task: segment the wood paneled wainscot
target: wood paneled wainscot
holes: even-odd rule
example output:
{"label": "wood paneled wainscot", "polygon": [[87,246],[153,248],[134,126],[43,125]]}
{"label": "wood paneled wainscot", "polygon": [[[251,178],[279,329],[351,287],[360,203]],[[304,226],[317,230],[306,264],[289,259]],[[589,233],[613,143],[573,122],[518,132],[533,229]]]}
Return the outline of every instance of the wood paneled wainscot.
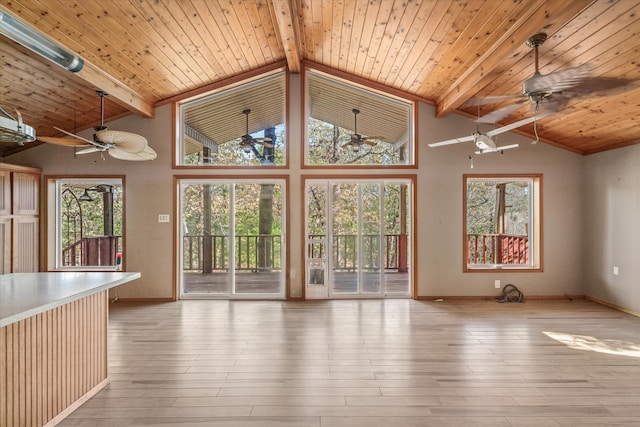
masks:
{"label": "wood paneled wainscot", "polygon": [[139,273],[105,272],[57,272],[53,273],[17,273],[0,275],[0,426],[51,426],[58,423],[108,383],[107,364],[108,289],[141,277]]}

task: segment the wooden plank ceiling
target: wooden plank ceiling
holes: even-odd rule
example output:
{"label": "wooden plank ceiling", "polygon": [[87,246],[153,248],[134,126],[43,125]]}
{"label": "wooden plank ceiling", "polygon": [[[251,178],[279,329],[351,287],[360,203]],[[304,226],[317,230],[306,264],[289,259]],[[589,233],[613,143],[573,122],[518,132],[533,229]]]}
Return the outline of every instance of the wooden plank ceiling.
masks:
{"label": "wooden plank ceiling", "polygon": [[[242,76],[283,65],[293,72],[300,72],[307,63],[378,88],[388,88],[434,104],[440,117],[454,111],[475,117],[477,108],[467,102],[475,97],[519,95],[522,81],[534,74],[533,52],[524,42],[532,35],[544,31],[549,37],[540,48],[540,72],[544,74],[589,63],[594,77],[621,78],[640,83],[640,2],[633,0],[576,0],[568,2],[555,0],[439,0],[435,1],[377,0],[0,0],[0,7],[85,59],[85,67],[75,75],[45,60],[0,35],[0,105],[9,112],[19,109],[26,123],[36,128],[38,136],[60,136],[52,127],[81,131],[100,123],[100,102],[95,90],[100,89],[110,93],[105,104],[106,121],[129,114],[151,117],[157,105],[196,94]],[[573,102],[555,114],[538,122],[538,133],[543,141],[584,155],[640,143],[640,89],[639,85],[616,95],[592,96]],[[525,101],[520,108],[498,122],[506,125],[531,115],[530,106]],[[513,101],[480,106],[482,116]],[[8,155],[16,150],[15,144],[2,143],[0,155]],[[521,127],[519,132],[533,136],[532,125]]]}

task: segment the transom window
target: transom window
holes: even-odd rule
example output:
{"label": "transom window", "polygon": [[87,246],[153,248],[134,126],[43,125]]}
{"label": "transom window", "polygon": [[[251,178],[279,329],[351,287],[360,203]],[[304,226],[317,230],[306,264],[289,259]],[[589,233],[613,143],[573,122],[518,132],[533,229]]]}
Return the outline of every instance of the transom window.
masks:
{"label": "transom window", "polygon": [[542,175],[537,175],[464,175],[464,270],[469,271],[489,269],[541,269],[541,219],[540,208]]}
{"label": "transom window", "polygon": [[286,165],[285,135],[286,93],[286,75],[282,70],[253,79],[244,81],[238,84],[211,92],[197,98],[179,104],[177,117],[178,137],[176,144],[176,163],[180,166],[219,166],[223,167],[264,166]]}
{"label": "transom window", "polygon": [[372,165],[395,167],[405,165],[414,165],[413,103],[381,92],[375,91],[321,72],[311,69],[306,71],[306,112],[307,124],[306,129],[305,164],[309,166],[368,166]]}

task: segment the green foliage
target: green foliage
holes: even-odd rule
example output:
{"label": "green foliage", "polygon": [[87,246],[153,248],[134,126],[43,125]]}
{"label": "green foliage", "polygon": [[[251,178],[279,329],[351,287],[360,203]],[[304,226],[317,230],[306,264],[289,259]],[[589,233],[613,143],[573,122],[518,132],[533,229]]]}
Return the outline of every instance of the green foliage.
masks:
{"label": "green foliage", "polygon": [[[497,181],[493,180],[467,180],[467,234],[487,234],[496,233],[496,215],[497,193],[496,187]],[[511,181],[505,185],[505,233],[513,235],[527,235],[529,220],[529,183],[525,181]]]}
{"label": "green foliage", "polygon": [[[182,165],[197,165],[210,164],[213,166],[259,166],[263,164],[262,160],[256,157],[253,152],[245,153],[240,145],[241,137],[233,140],[221,143],[217,147],[217,152],[212,153],[207,159],[201,151],[184,156]],[[286,160],[285,151],[285,127],[283,123],[275,127],[275,133],[276,137],[273,143],[273,164],[278,165],[284,165]],[[256,144],[256,148],[260,154],[264,154],[264,148],[260,144]],[[258,132],[251,135],[256,138],[262,137],[262,132]]]}
{"label": "green foliage", "polygon": [[[262,184],[237,183],[237,184],[224,183],[214,184],[190,184],[183,187],[182,213],[185,224],[187,235],[204,235],[204,207],[205,191],[210,193],[211,228],[207,231],[212,235],[230,235],[230,207],[231,185],[235,185],[234,193],[235,231],[235,235],[257,235],[260,225],[259,206]],[[271,234],[278,235],[282,232],[280,219],[283,212],[282,189],[281,185],[275,185],[271,202],[274,218],[271,229]]]}
{"label": "green foliage", "polygon": [[308,162],[312,165],[392,165],[401,163],[398,151],[394,151],[392,145],[382,141],[374,140],[376,145],[363,144],[357,152],[347,145],[351,138],[352,130],[346,129],[309,117],[308,124]]}
{"label": "green foliage", "polygon": [[[86,188],[65,184],[61,198],[61,216],[60,221],[62,228],[62,247],[65,248],[75,243],[82,237],[96,237],[104,235],[104,206],[102,194],[90,191],[89,193],[93,200],[91,201],[78,201],[83,194]],[[122,236],[123,213],[123,194],[121,185],[113,185],[113,234],[117,236]]]}

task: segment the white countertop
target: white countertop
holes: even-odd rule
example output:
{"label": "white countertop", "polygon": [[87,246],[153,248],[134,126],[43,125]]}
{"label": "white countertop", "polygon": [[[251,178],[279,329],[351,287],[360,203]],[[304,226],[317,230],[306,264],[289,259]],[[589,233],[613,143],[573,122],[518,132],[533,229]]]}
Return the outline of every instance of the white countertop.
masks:
{"label": "white countertop", "polygon": [[48,273],[13,273],[0,276],[0,327],[5,326],[93,294],[131,281],[141,277],[140,272],[50,272]]}

